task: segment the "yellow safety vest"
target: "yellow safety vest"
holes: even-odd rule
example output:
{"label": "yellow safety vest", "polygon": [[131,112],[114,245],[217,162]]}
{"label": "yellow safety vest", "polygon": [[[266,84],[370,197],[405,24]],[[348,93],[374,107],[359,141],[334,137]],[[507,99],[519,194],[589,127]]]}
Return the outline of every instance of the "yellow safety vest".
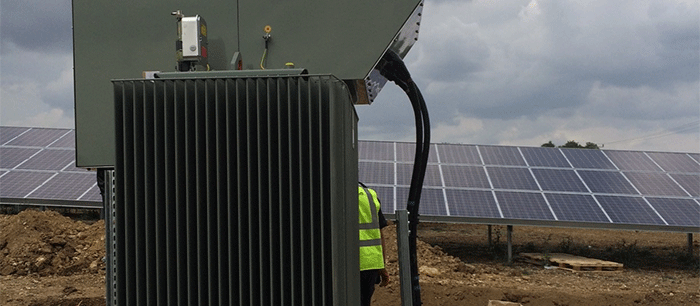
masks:
{"label": "yellow safety vest", "polygon": [[375,191],[371,189],[358,186],[359,202],[359,228],[360,250],[360,271],[384,268],[383,252],[382,248],[378,212],[381,207]]}

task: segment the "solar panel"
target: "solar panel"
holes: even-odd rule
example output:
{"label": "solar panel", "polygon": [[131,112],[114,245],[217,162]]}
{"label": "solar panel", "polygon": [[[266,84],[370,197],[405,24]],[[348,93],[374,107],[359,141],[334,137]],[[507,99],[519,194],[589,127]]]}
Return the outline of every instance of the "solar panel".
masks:
{"label": "solar panel", "polygon": [[[396,153],[397,161],[404,162],[414,162],[415,158],[415,152],[416,148],[414,143],[396,143]],[[428,163],[437,163],[437,154],[435,150],[435,146],[431,144],[430,149],[430,153],[428,159]]]}
{"label": "solar panel", "polygon": [[25,162],[32,156],[37,153],[41,149],[28,148],[4,147],[0,147],[0,156],[3,156],[0,159],[0,168],[8,169],[12,169]]}
{"label": "solar panel", "polygon": [[69,205],[74,204],[79,205],[83,202],[101,202],[101,197],[97,188],[95,172],[91,172],[75,167],[74,131],[70,129],[60,129],[13,127],[0,127],[0,198],[10,203],[44,204],[50,200],[53,204]]}
{"label": "solar panel", "polygon": [[592,192],[596,193],[611,194],[628,194],[630,195],[639,194],[620,172],[602,171],[596,171],[582,170],[578,172]]}
{"label": "solar panel", "polygon": [[446,165],[441,166],[446,188],[447,187],[481,188],[491,188],[483,166]]}
{"label": "solar panel", "polygon": [[77,200],[94,185],[96,185],[96,178],[95,173],[86,172],[82,173],[59,173],[33,192],[32,192],[31,196],[43,199],[68,200]]}
{"label": "solar panel", "polygon": [[423,188],[421,196],[421,201],[419,209],[419,213],[422,215],[441,216],[447,216],[447,208],[445,204],[445,199],[444,194],[442,189]]}
{"label": "solar panel", "polygon": [[693,173],[700,173],[700,164],[689,156],[688,154],[680,153],[669,153],[651,152],[647,154],[665,171],[670,172]]}
{"label": "solar panel", "polygon": [[573,194],[545,194],[552,209],[560,221],[589,222],[609,223],[610,221],[606,215],[591,195]]}
{"label": "solar panel", "polygon": [[562,151],[567,158],[570,163],[576,168],[599,169],[617,169],[606,157],[600,150],[582,149],[562,149]]}
{"label": "solar panel", "polygon": [[70,133],[64,135],[50,145],[48,146],[51,148],[67,148],[74,149],[75,147],[75,134],[73,130],[71,130]]}
{"label": "solar panel", "polygon": [[688,194],[673,180],[667,174],[661,173],[650,173],[628,172],[624,172],[625,176],[635,185],[642,195],[661,196],[688,196]]}
{"label": "solar panel", "polygon": [[358,145],[358,158],[361,160],[393,161],[395,160],[394,147],[394,143],[387,142],[365,141],[361,141]]}
{"label": "solar panel", "polygon": [[44,170],[62,170],[75,161],[75,154],[74,150],[54,149],[46,149],[40,151],[25,162],[18,166],[17,169]]}
{"label": "solar panel", "polygon": [[3,145],[23,133],[29,130],[29,128],[23,127],[0,127],[0,145]]}
{"label": "solar panel", "polygon": [[688,153],[687,155],[691,157],[694,161],[700,164],[700,153]]}
{"label": "solar panel", "polygon": [[[431,165],[429,164],[426,169],[423,187],[427,187],[431,186],[434,187],[442,187],[442,181],[438,165]],[[413,164],[407,164],[397,164],[397,168],[396,172],[397,176],[397,185],[403,185],[410,186],[413,170]]]}
{"label": "solar panel", "polygon": [[453,164],[478,165],[483,165],[476,146],[470,145],[461,145],[439,144],[438,147],[438,151],[440,155],[440,160],[442,163]]}
{"label": "solar panel", "polygon": [[395,206],[394,187],[378,186],[369,184],[365,184],[376,192],[381,204],[381,208],[383,213],[388,214],[394,213],[396,209]]}
{"label": "solar panel", "polygon": [[76,199],[81,201],[98,202],[102,202],[102,198],[99,189],[99,187],[95,184],[90,188],[83,194],[78,198]]}
{"label": "solar panel", "polygon": [[[564,222],[587,223],[606,228],[611,226],[629,229],[668,229],[676,231],[700,231],[700,154],[570,149],[531,147],[482,146],[450,144],[433,144],[422,193],[420,212],[425,220],[453,218],[462,222],[491,222],[497,224],[555,225]],[[10,127],[0,127],[0,199],[50,199],[54,201],[101,201],[94,174],[74,166],[74,130]],[[385,213],[392,214],[397,209],[405,209],[415,153],[413,143],[380,141],[359,141],[358,146],[359,161],[358,168],[359,179],[378,192]]]}
{"label": "solar panel", "polygon": [[562,153],[560,149],[550,148],[520,147],[521,151],[527,162],[529,166],[534,167],[550,167],[571,168],[571,166]]}
{"label": "solar panel", "polygon": [[0,195],[5,198],[16,198],[21,199],[25,198],[34,190],[43,184],[48,179],[55,175],[55,173],[41,172],[15,171],[11,171],[4,174],[0,179]]}
{"label": "solar panel", "polygon": [[[679,214],[678,210],[685,209],[684,214],[693,214],[695,208],[674,204],[655,211],[649,203],[668,198],[697,204],[700,193],[700,175],[688,173],[685,169],[697,154],[659,153],[627,151],[590,150],[532,147],[478,146],[471,145],[440,144],[431,146],[431,163],[427,170],[420,212],[426,217],[447,217],[504,220],[529,220],[533,222],[555,222],[559,221],[623,225],[629,228],[636,225],[665,226],[666,222],[659,216],[674,213]],[[412,172],[414,144],[387,142],[360,142],[361,161],[359,165],[360,179],[377,184],[376,189],[400,209],[404,209]],[[686,221],[669,222],[670,227],[696,226]],[[662,166],[674,165],[676,171],[666,172]],[[395,171],[392,165],[394,155],[397,161]],[[658,157],[659,163],[651,157]]]}
{"label": "solar panel", "polygon": [[603,208],[615,223],[632,224],[648,224],[665,225],[665,223],[644,200],[642,197],[610,196],[600,195],[596,197]]}
{"label": "solar panel", "polygon": [[[447,214],[443,193],[441,189],[424,188],[422,191],[419,209],[419,214],[429,216],[446,216]],[[409,189],[408,187],[397,187],[397,209],[406,209],[408,197]]]}
{"label": "solar panel", "polygon": [[491,191],[477,190],[464,190],[446,189],[446,197],[449,204],[450,212],[451,216],[473,217],[482,218],[501,218],[493,193]]}
{"label": "solar panel", "polygon": [[513,168],[491,167],[486,167],[487,171],[494,188],[511,190],[515,189],[520,190],[540,190],[531,174],[527,168]]}
{"label": "solar panel", "polygon": [[696,200],[688,199],[666,198],[651,198],[646,198],[649,202],[664,219],[669,225],[686,226],[700,226],[700,205]]}
{"label": "solar panel", "polygon": [[489,146],[479,146],[479,150],[486,166],[487,165],[520,166],[526,166],[525,162],[517,147]]}
{"label": "solar panel", "polygon": [[604,151],[605,155],[621,170],[655,171],[660,171],[661,169],[643,152],[621,151]]}
{"label": "solar panel", "polygon": [[694,197],[700,197],[700,175],[694,174],[681,174],[671,173],[670,176],[689,194]]}
{"label": "solar panel", "polygon": [[76,167],[75,164],[75,160],[72,160],[71,163],[64,168],[59,170],[66,172],[82,172],[86,171],[85,169]]}
{"label": "solar panel", "polygon": [[587,192],[587,189],[574,170],[554,169],[532,169],[533,172],[542,189],[546,191],[573,192]]}
{"label": "solar panel", "polygon": [[18,136],[4,145],[15,146],[44,147],[48,146],[59,139],[61,137],[70,132],[70,130],[64,129],[39,129],[33,128]]}
{"label": "solar panel", "polygon": [[358,176],[359,176],[361,182],[365,184],[383,184],[394,185],[395,183],[394,175],[395,173],[394,167],[395,163],[377,162],[359,162]]}
{"label": "solar panel", "polygon": [[500,192],[496,191],[496,196],[504,218],[515,219],[555,220],[555,218],[548,206],[542,194],[538,193],[520,192]]}

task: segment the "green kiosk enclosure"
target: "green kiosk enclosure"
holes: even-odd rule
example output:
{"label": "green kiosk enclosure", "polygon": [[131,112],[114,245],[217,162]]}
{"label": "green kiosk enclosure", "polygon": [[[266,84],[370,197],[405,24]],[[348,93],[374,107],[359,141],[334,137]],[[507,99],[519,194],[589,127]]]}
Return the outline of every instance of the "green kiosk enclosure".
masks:
{"label": "green kiosk enclosure", "polygon": [[370,104],[387,81],[375,69],[383,54],[390,50],[404,57],[417,38],[422,1],[271,1],[267,0],[141,1],[73,0],[76,133],[76,162],[79,167],[108,169],[107,198],[107,305],[355,305],[359,303],[357,199],[357,127],[356,104]]}

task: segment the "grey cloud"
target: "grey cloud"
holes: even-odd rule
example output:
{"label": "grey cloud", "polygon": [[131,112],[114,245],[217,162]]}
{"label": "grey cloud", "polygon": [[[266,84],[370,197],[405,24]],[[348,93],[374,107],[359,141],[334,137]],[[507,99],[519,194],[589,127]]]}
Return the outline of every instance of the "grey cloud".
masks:
{"label": "grey cloud", "polygon": [[358,126],[360,139],[391,140],[401,140],[406,137],[413,137],[405,140],[410,140],[415,139],[415,127],[413,110],[408,99],[401,89],[393,83],[387,83],[373,104],[369,105],[359,105],[355,107],[357,113],[359,118]]}
{"label": "grey cloud", "polygon": [[[424,12],[424,19],[435,21],[446,17],[455,16],[463,19],[474,17],[479,17],[481,26],[488,27],[503,24],[517,17],[523,7],[527,6],[532,0],[491,1],[477,1],[449,0],[426,1]],[[435,11],[439,11],[438,15],[432,15]],[[439,12],[440,8],[445,8],[445,10]]]}
{"label": "grey cloud", "polygon": [[533,118],[539,116],[543,113],[554,110],[571,108],[584,103],[591,87],[591,83],[579,82],[570,82],[566,79],[550,82],[546,86],[540,85],[530,87],[522,83],[512,83],[504,82],[483,91],[467,93],[456,91],[445,91],[427,94],[426,98],[435,108],[430,111],[442,118],[456,112],[474,117],[496,119],[511,119],[523,117],[529,117]]}
{"label": "grey cloud", "polygon": [[421,71],[421,78],[428,82],[453,82],[464,81],[472,78],[473,74],[484,69],[486,61],[490,55],[490,51],[483,42],[474,37],[464,35],[460,37],[456,37],[423,47],[425,56],[422,57],[420,62],[415,63],[414,68]]}
{"label": "grey cloud", "polygon": [[[428,29],[433,40],[429,43],[419,45],[419,61],[411,66],[427,100],[438,106],[430,113],[443,120],[456,112],[476,117],[510,119],[524,117],[534,118],[544,113],[577,108],[590,102],[589,97],[594,85],[631,88],[648,87],[669,91],[677,83],[698,81],[698,10],[674,8],[663,11],[651,19],[645,11],[635,10],[636,6],[647,4],[636,1],[604,3],[575,3],[552,1],[537,4],[540,14],[535,13],[526,20],[516,20],[514,15],[502,24],[484,26],[486,15],[473,14],[460,17],[461,25],[469,24],[467,33],[447,33],[444,37],[460,37],[451,41],[435,35],[441,31]],[[645,97],[622,101],[607,100],[613,108],[631,108]],[[677,104],[695,100],[684,97],[667,97]],[[604,112],[609,110],[606,105],[600,105]],[[452,23],[442,20],[442,27]],[[555,112],[563,116],[570,111]],[[511,7],[523,8],[510,2]]]}
{"label": "grey cloud", "polygon": [[449,4],[460,3],[473,2],[473,0],[426,0],[428,1],[424,1],[427,5],[442,4]]}
{"label": "grey cloud", "polygon": [[68,52],[43,53],[39,52],[32,52],[13,47],[5,49],[12,52],[4,52],[0,58],[0,68],[3,72],[3,77],[0,86],[10,86],[29,82],[35,84],[37,93],[41,99],[41,102],[45,103],[52,107],[61,108],[66,113],[72,113],[73,103],[72,64],[72,55]]}
{"label": "grey cloud", "polygon": [[53,107],[59,108],[63,110],[67,113],[72,113],[74,105],[73,98],[74,98],[73,91],[73,87],[61,87],[63,88],[51,89],[44,89],[41,91],[41,95],[43,102]]}
{"label": "grey cloud", "polygon": [[2,32],[2,44],[11,42],[25,49],[50,53],[58,51],[68,52],[72,50],[72,16],[70,0],[53,0],[49,1],[37,0],[2,0],[0,15],[0,28]]}
{"label": "grey cloud", "polygon": [[698,29],[699,9],[683,8],[684,4],[664,3],[663,11],[651,4],[649,10],[655,14],[645,14],[635,8],[646,3],[634,2],[611,2],[591,10],[586,10],[584,6],[564,5],[560,2],[549,6],[543,5],[544,26],[549,30],[550,40],[553,46],[549,55],[551,67],[562,73],[611,85],[631,87],[643,86],[666,87],[676,81],[694,81],[698,79],[700,36]]}
{"label": "grey cloud", "polygon": [[659,120],[681,118],[688,116],[700,117],[700,108],[697,107],[700,100],[700,92],[698,92],[699,82],[691,82],[689,83],[677,83],[670,89],[661,89],[650,87],[630,88],[607,86],[596,84],[588,97],[589,103],[580,109],[594,116],[607,117],[611,119],[646,120]]}

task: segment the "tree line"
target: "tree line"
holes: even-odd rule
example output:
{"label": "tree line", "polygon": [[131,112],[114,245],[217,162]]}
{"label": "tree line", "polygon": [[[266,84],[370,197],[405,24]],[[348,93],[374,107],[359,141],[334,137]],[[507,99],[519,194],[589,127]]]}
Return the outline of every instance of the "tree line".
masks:
{"label": "tree line", "polygon": [[588,142],[587,141],[585,145],[583,145],[573,140],[568,141],[563,145],[556,146],[550,139],[550,141],[541,145],[541,147],[550,147],[555,148],[553,147],[564,148],[571,148],[592,149],[600,149],[600,148],[596,143]]}

